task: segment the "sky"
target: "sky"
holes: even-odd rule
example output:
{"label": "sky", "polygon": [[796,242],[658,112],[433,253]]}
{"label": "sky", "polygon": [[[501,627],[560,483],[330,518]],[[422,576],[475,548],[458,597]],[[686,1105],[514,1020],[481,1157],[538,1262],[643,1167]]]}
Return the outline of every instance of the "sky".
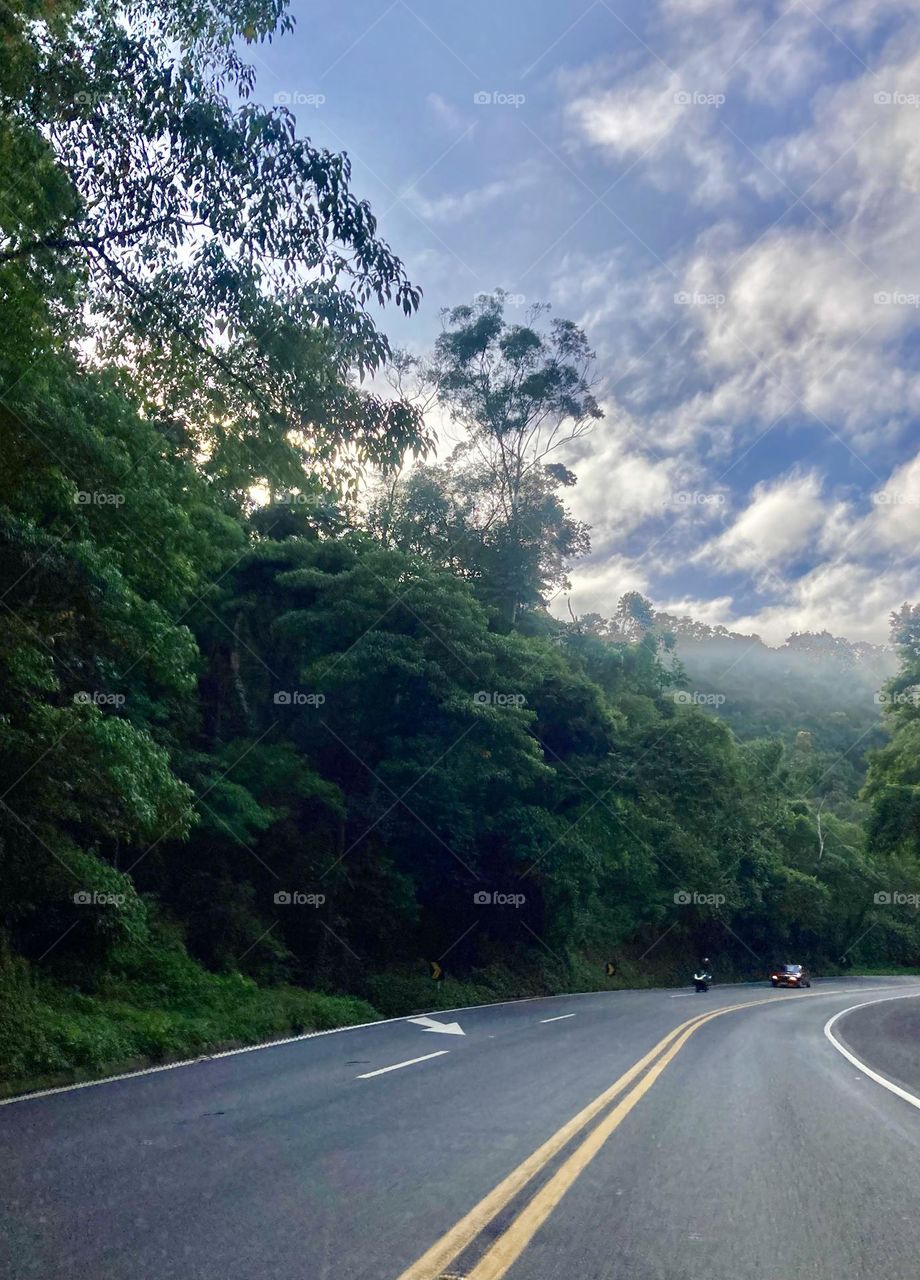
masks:
{"label": "sky", "polygon": [[610,615],[624,590],[642,590],[658,607],[781,642],[792,630],[827,630],[854,639],[885,641],[890,610],[920,598],[917,573],[920,526],[920,369],[920,6],[916,0],[615,0],[293,0],[294,34],[254,51],[260,101],[286,103],[313,142],[350,154],[355,194],[370,201],[383,235],[425,293],[420,313],[408,320],[386,311],[381,322],[394,344],[423,353],[440,331],[439,310],[501,287],[511,295],[510,320],[538,301],[584,327],[595,351],[604,419],[567,460],[580,479],[568,494],[574,513],[592,526],[592,554],[572,570],[571,608]]}

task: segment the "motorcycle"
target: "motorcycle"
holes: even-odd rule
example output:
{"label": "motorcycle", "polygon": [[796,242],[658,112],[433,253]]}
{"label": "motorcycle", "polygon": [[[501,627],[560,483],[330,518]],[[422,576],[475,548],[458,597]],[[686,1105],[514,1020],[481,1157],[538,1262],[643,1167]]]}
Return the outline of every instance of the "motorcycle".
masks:
{"label": "motorcycle", "polygon": [[708,991],[712,977],[711,973],[704,971],[694,973],[694,979],[695,989],[697,993]]}

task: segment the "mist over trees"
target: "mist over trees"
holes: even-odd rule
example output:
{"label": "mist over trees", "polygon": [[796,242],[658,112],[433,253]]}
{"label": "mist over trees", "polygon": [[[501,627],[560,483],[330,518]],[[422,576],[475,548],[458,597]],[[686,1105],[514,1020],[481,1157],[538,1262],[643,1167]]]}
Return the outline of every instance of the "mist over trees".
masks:
{"label": "mist over trees", "polygon": [[[45,6],[31,2],[2,7],[0,234],[0,433],[0,1045],[0,1077],[19,1079],[492,996],[606,985],[605,960],[618,958],[618,983],[680,980],[704,950],[723,974],[759,974],[785,954],[820,965],[919,962],[917,916],[890,899],[918,886],[918,611],[906,604],[893,625],[896,654],[821,634],[792,636],[781,649],[662,614],[635,592],[611,603],[611,613],[560,621],[548,608],[591,538],[566,501],[577,480],[564,449],[602,421],[589,336],[541,306],[512,325],[500,293],[452,309],[428,358],[396,354],[366,309],[371,301],[413,313],[422,297],[352,187],[348,157],[313,148],[285,109],[257,107],[245,45],[285,33],[289,20],[274,2]],[[424,408],[438,403],[461,437],[450,457],[434,464]],[[398,388],[393,397],[370,393],[363,378],[386,371]]]}

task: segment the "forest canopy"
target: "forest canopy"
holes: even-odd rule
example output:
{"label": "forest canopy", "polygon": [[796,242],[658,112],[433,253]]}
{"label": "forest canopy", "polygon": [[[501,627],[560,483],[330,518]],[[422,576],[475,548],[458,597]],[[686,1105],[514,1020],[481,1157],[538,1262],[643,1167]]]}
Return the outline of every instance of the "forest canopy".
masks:
{"label": "forest canopy", "polygon": [[[920,606],[903,606],[887,650],[808,633],[736,663],[739,637],[662,613],[635,592],[611,600],[609,612],[561,620],[551,608],[591,538],[568,504],[579,477],[571,445],[603,423],[598,360],[583,329],[541,305],[512,323],[501,291],[449,310],[426,356],[394,351],[379,325],[380,308],[414,315],[423,297],[353,186],[348,157],[313,146],[284,107],[259,107],[246,46],[285,35],[290,19],[274,0],[56,4],[18,0],[0,7],[0,296],[4,341],[0,346],[0,1076],[10,1081],[502,995],[682,980],[704,952],[725,976],[758,975],[787,955],[819,967],[919,963],[917,911],[896,901],[920,891]],[[425,410],[437,405],[462,438],[438,453]]]}

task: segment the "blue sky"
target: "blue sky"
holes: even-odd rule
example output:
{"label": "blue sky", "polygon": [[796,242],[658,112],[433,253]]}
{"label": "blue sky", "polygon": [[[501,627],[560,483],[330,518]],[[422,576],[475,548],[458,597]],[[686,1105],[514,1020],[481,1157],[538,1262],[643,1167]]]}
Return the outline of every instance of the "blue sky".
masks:
{"label": "blue sky", "polygon": [[623,590],[640,589],[663,607],[780,641],[792,630],[827,628],[855,639],[885,639],[888,610],[917,597],[920,478],[918,335],[920,284],[920,28],[916,0],[796,0],[754,4],[733,0],[573,0],[294,0],[295,34],[255,52],[260,100],[289,101],[302,133],[352,157],[354,191],[369,199],[387,238],[425,294],[422,312],[408,321],[386,313],[382,324],[395,343],[424,351],[438,331],[438,310],[500,286],[527,305],[541,300],[585,327],[596,350],[605,419],[568,461],[580,477],[572,505],[593,527],[593,554],[573,572],[572,608],[610,613]]}

